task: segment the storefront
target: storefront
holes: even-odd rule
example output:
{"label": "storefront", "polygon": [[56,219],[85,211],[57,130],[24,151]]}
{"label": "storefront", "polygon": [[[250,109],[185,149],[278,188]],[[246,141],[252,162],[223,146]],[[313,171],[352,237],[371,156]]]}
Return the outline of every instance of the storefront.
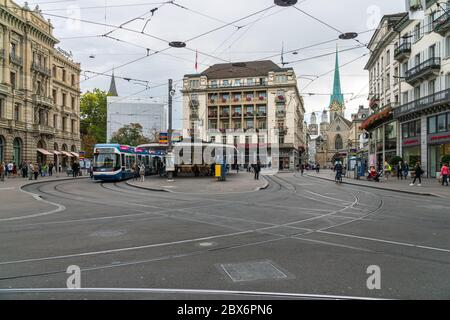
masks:
{"label": "storefront", "polygon": [[401,124],[402,144],[402,156],[403,160],[407,162],[410,167],[413,167],[416,163],[421,161],[421,120],[415,120],[408,122]]}
{"label": "storefront", "polygon": [[436,177],[440,171],[442,164],[442,157],[445,155],[450,154],[450,112],[434,115],[427,118],[427,122],[428,132],[427,136],[428,150],[428,169],[432,177]]}

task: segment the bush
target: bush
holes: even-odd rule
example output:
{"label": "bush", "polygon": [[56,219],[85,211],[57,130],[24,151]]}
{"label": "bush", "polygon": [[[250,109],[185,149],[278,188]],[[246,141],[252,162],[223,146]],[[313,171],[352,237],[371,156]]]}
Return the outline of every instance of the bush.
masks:
{"label": "bush", "polygon": [[447,154],[443,156],[441,162],[444,163],[450,163],[450,154]]}
{"label": "bush", "polygon": [[390,165],[394,167],[395,166],[400,162],[404,161],[403,160],[402,157],[398,156],[396,156],[392,158],[389,162]]}

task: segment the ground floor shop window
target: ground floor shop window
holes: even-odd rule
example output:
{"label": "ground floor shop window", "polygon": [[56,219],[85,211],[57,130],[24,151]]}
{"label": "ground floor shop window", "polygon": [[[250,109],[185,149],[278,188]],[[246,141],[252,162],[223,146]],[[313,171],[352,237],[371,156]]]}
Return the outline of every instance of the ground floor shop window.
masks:
{"label": "ground floor shop window", "polygon": [[416,163],[421,161],[421,147],[419,146],[414,146],[412,147],[404,147],[403,150],[403,160],[407,162],[411,169]]}
{"label": "ground floor shop window", "polygon": [[435,145],[429,146],[429,168],[431,176],[435,178],[440,170],[442,165],[441,160],[444,155],[449,154],[450,154],[450,143],[445,144]]}

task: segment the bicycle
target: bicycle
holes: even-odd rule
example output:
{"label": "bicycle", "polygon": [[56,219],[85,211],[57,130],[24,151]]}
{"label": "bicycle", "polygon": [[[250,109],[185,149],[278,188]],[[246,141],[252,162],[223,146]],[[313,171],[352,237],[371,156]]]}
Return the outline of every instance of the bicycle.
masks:
{"label": "bicycle", "polygon": [[338,183],[342,183],[342,174],[341,172],[337,172],[335,178],[335,182]]}

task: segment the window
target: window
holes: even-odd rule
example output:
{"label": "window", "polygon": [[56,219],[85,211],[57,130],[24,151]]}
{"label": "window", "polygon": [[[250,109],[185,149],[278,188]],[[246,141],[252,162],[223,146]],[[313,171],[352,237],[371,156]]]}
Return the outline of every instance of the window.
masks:
{"label": "window", "polygon": [[447,36],[445,39],[445,57],[449,57],[450,55],[450,36]]}
{"label": "window", "polygon": [[428,84],[428,94],[430,95],[435,93],[436,81],[435,79],[431,80],[430,80]]}
{"label": "window", "polygon": [[57,128],[57,115],[55,115],[57,114],[53,115],[53,126],[56,130]]}
{"label": "window", "polygon": [[72,96],[71,99],[71,108],[74,109],[75,109],[75,97]]}
{"label": "window", "polygon": [[13,90],[15,90],[17,86],[16,77],[16,73],[14,72],[10,72],[10,81],[12,89]]}
{"label": "window", "polygon": [[55,89],[54,88],[52,92],[53,100],[54,104],[57,104],[57,90]]}
{"label": "window", "polygon": [[428,133],[433,134],[431,133],[435,133],[437,132],[436,129],[436,118],[435,116],[433,117],[429,117],[428,120]]}
{"label": "window", "polygon": [[223,80],[223,86],[226,87],[230,86],[230,81],[228,80]]}
{"label": "window", "polygon": [[241,79],[235,79],[234,83],[236,87],[237,86],[241,86]]}
{"label": "window", "polygon": [[386,78],[386,90],[389,90],[390,88],[390,73],[387,73]]}
{"label": "window", "polygon": [[55,77],[57,76],[57,69],[55,65],[53,65],[52,70],[52,76]]}
{"label": "window", "polygon": [[275,82],[278,83],[283,83],[287,82],[287,76],[285,75],[277,75],[275,78]]}
{"label": "window", "polygon": [[237,145],[239,141],[238,136],[234,136],[233,138],[233,142],[235,146]]}
{"label": "window", "polygon": [[215,136],[211,136],[210,140],[211,142],[215,142],[216,139]]}
{"label": "window", "polygon": [[76,129],[75,131],[76,124],[76,120],[71,120],[71,132],[74,133],[75,133]]}
{"label": "window", "polygon": [[11,43],[10,46],[10,52],[12,56],[16,57],[17,55],[17,47],[16,43]]}
{"label": "window", "polygon": [[0,99],[0,118],[5,118],[5,101],[4,99]]}
{"label": "window", "polygon": [[75,76],[73,73],[71,76],[71,85],[74,86],[75,86]]}
{"label": "window", "polygon": [[190,88],[198,88],[200,83],[199,84],[199,80],[190,80],[189,83]]}
{"label": "window", "polygon": [[335,139],[335,148],[336,150],[340,150],[343,149],[343,144],[342,137],[338,134]]}
{"label": "window", "polygon": [[210,86],[214,88],[217,87],[217,80],[213,80],[210,82]]}
{"label": "window", "polygon": [[16,103],[14,107],[14,120],[16,121],[20,121],[20,104],[18,103]]}
{"label": "window", "polygon": [[248,78],[247,81],[247,85],[250,86],[254,85],[254,79],[252,78]]}
{"label": "window", "polygon": [[227,137],[226,136],[222,136],[222,144],[227,144]]}
{"label": "window", "polygon": [[387,50],[386,55],[386,65],[389,65],[390,63],[390,50]]}
{"label": "window", "polygon": [[430,45],[428,52],[429,50],[429,58],[432,59],[430,58],[435,58],[436,56],[436,46],[435,44],[431,46]]}
{"label": "window", "polygon": [[66,82],[66,76],[67,74],[65,69],[63,69],[63,71],[62,76],[63,74],[62,78],[63,82]]}
{"label": "window", "polygon": [[67,129],[67,119],[68,118],[64,117],[62,119],[62,130],[65,132]]}
{"label": "window", "polygon": [[416,99],[416,100],[420,98],[420,86],[418,86],[414,88],[414,99]]}
{"label": "window", "polygon": [[66,93],[62,93],[62,104],[64,107],[67,106],[67,100],[66,102],[67,95]]}
{"label": "window", "polygon": [[419,24],[415,25],[414,30],[414,42],[416,42],[420,40],[421,36],[420,27],[420,23],[417,23]]}
{"label": "window", "polygon": [[446,114],[442,114],[437,117],[437,128],[438,132],[445,132],[447,128],[446,121]]}

